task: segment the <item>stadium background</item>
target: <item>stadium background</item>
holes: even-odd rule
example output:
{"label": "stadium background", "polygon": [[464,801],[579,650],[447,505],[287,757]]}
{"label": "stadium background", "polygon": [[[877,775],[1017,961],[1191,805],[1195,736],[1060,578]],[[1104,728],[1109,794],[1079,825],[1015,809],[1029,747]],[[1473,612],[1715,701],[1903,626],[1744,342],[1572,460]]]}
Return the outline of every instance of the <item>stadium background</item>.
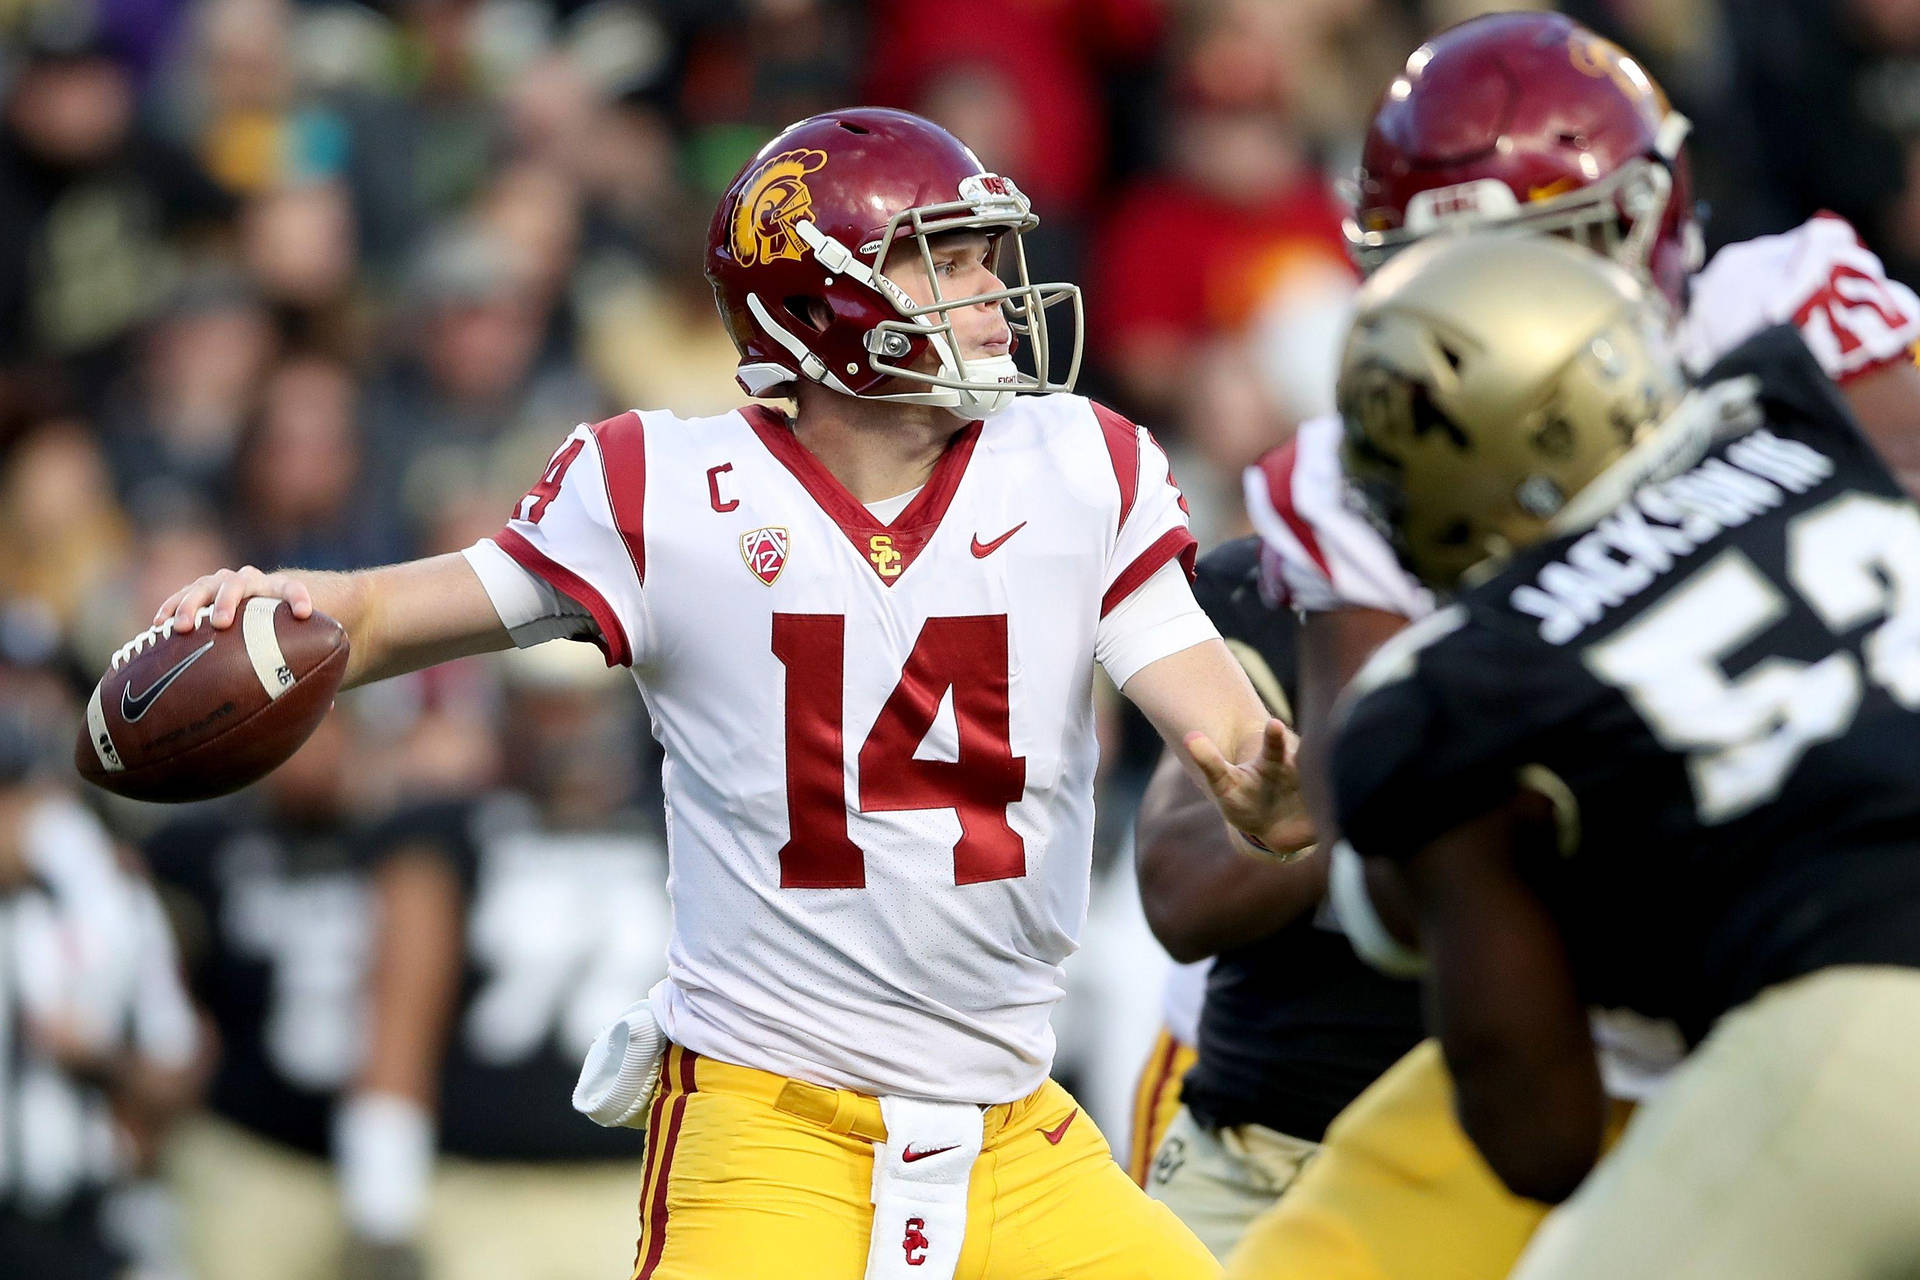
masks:
{"label": "stadium background", "polygon": [[[857,100],[914,109],[947,124],[1036,200],[1035,277],[1078,280],[1090,300],[1086,390],[1152,427],[1173,452],[1205,545],[1242,532],[1237,471],[1329,400],[1331,358],[1353,279],[1341,243],[1336,180],[1351,168],[1371,99],[1425,32],[1492,6],[1407,0],[957,0],[944,4],[762,0],[554,3],[525,0],[104,0],[99,4],[0,0],[0,840],[0,915],[30,887],[12,852],[29,843],[27,800],[78,789],[67,762],[82,699],[106,660],[173,587],[220,563],[343,569],[456,549],[494,530],[570,425],[634,405],[713,413],[741,401],[699,262],[713,200],[742,159],[784,122]],[[1691,153],[1710,246],[1788,228],[1822,207],[1850,218],[1898,279],[1920,286],[1920,1],[1894,0],[1596,0],[1560,6],[1641,55],[1696,126]],[[570,831],[619,829],[629,914],[605,922],[634,967],[535,1030],[565,1045],[650,982],[661,934],[656,755],[630,684],[570,663],[483,658],[343,698],[330,730],[285,781],[196,815],[291,838],[320,812],[356,832],[421,799],[558,788],[582,808]],[[1118,1144],[1126,1139],[1128,1087],[1158,1017],[1159,954],[1141,924],[1125,859],[1125,827],[1154,739],[1115,705],[1108,719],[1096,908],[1060,1021],[1062,1069]],[[19,1086],[30,1058],[72,1076],[103,1053],[34,1041],[31,981],[5,982],[7,931],[0,958],[0,1151],[0,1218],[66,1214],[67,1196],[25,1193],[45,1105]],[[367,897],[349,895],[331,938],[330,986],[286,998],[332,1002],[322,1085],[351,1080],[373,924]],[[214,962],[192,872],[163,863],[157,882],[188,968]],[[136,875],[172,813],[85,796]],[[117,1183],[167,1166],[157,1125],[105,1156]],[[170,1034],[203,1095],[215,1048],[189,1025]],[[581,941],[568,961],[588,984],[594,947]]]}

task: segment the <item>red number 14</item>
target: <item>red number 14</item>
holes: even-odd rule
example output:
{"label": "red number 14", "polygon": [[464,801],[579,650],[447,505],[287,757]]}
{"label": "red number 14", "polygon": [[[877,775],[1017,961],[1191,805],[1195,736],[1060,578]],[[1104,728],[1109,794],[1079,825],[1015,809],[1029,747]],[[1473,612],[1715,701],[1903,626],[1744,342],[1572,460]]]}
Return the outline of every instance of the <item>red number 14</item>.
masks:
{"label": "red number 14", "polygon": [[[1024,846],[1007,819],[1007,807],[1022,799],[1026,759],[1011,754],[1008,633],[1005,615],[932,617],[925,623],[899,678],[858,755],[858,809],[863,813],[952,808],[963,832],[953,851],[955,883],[963,885],[1024,876]],[[864,853],[849,837],[844,775],[845,618],[841,615],[773,614],[772,651],[786,669],[786,756],[789,838],[779,851],[782,888],[859,888],[865,885]],[[913,758],[950,689],[959,744],[955,761],[929,761]]]}

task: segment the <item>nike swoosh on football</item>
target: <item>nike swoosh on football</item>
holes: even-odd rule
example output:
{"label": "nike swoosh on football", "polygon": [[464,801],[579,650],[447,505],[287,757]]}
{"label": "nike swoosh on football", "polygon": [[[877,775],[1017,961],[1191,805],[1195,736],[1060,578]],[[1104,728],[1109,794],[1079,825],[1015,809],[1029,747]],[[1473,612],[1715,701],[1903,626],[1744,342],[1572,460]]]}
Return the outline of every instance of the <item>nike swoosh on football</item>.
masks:
{"label": "nike swoosh on football", "polygon": [[910,1163],[953,1150],[957,1149],[959,1144],[954,1144],[946,1146],[919,1150],[909,1147],[902,1152],[901,1159],[903,1163]]}
{"label": "nike swoosh on football", "polygon": [[988,543],[983,544],[975,533],[972,539],[971,546],[972,555],[976,558],[985,558],[1025,527],[1027,522],[1023,521],[1002,535]]}
{"label": "nike swoosh on football", "polygon": [[121,708],[123,720],[130,723],[140,720],[173,682],[177,680],[188,668],[214,646],[215,640],[210,638],[206,643],[181,660],[152,684],[147,690],[137,696],[132,693],[130,684],[122,687]]}
{"label": "nike swoosh on football", "polygon": [[1077,1116],[1078,1112],[1077,1107],[1054,1128],[1049,1129],[1043,1128],[1038,1131],[1052,1144],[1057,1146],[1062,1139],[1067,1128]]}

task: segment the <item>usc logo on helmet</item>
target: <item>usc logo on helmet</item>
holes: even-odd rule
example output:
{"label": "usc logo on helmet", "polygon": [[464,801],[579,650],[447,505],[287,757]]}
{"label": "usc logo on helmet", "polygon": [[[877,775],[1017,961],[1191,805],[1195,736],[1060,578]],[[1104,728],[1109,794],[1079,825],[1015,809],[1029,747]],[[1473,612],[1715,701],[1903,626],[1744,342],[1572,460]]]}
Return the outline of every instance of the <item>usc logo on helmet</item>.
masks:
{"label": "usc logo on helmet", "polygon": [[1664,92],[1632,56],[1616,44],[1590,31],[1576,28],[1569,36],[1569,56],[1573,66],[1583,74],[1610,79],[1623,95],[1639,107],[1656,128],[1670,109]]}
{"label": "usc logo on helmet", "polygon": [[741,264],[749,266],[779,259],[800,260],[805,248],[794,229],[796,223],[812,214],[812,198],[803,177],[824,167],[828,158],[825,152],[811,149],[797,149],[779,153],[762,164],[745,185],[732,217],[731,239],[734,256]]}

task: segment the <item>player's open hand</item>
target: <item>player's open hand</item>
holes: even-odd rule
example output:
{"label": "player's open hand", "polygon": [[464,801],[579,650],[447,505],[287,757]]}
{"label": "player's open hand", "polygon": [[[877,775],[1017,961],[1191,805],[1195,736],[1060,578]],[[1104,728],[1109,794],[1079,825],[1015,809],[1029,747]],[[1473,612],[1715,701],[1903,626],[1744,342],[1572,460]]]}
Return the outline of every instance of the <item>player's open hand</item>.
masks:
{"label": "player's open hand", "polygon": [[1184,738],[1185,749],[1204,779],[1214,801],[1231,827],[1248,839],[1254,850],[1286,861],[1309,850],[1315,837],[1300,789],[1297,762],[1297,738],[1282,721],[1270,718],[1249,758],[1238,762],[1229,760],[1206,734],[1196,731]]}
{"label": "player's open hand", "polygon": [[202,576],[173,594],[156,611],[152,625],[161,627],[170,616],[173,620],[175,633],[189,633],[195,629],[197,613],[203,608],[210,608],[209,621],[214,630],[222,630],[232,625],[245,599],[261,596],[287,600],[293,617],[303,620],[311,616],[314,607],[310,593],[304,584],[284,574],[268,573],[251,566],[245,566],[238,570],[224,569]]}

